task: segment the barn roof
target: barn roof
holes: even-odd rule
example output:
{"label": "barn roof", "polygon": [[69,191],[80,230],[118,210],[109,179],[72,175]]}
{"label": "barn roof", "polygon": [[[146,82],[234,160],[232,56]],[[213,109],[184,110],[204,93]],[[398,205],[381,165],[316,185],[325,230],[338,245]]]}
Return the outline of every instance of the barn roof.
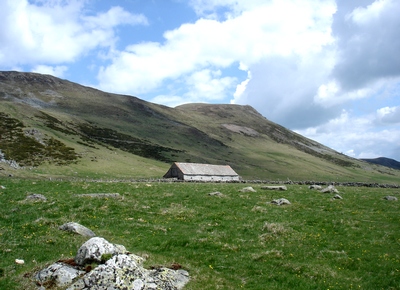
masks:
{"label": "barn roof", "polygon": [[238,174],[228,165],[213,165],[209,164],[189,163],[185,163],[175,162],[174,164],[180,169],[183,174],[192,175],[209,175],[230,176],[237,176]]}

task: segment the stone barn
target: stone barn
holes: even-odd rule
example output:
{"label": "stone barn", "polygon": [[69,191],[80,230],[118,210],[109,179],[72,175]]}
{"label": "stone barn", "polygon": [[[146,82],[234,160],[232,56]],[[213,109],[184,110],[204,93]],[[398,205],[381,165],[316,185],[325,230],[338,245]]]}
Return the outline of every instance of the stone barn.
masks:
{"label": "stone barn", "polygon": [[208,164],[190,163],[186,163],[174,162],[168,171],[163,177],[166,178],[177,178],[178,180],[209,181],[239,181],[239,175],[228,165],[214,165]]}

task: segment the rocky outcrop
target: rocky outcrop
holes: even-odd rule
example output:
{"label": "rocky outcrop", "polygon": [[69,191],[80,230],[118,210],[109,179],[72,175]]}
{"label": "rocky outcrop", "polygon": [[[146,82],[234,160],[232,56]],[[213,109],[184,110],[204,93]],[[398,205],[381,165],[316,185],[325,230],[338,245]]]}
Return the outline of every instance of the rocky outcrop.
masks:
{"label": "rocky outcrop", "polygon": [[81,246],[74,259],[65,260],[61,260],[40,271],[35,275],[35,279],[42,289],[48,289],[54,286],[54,282],[57,287],[67,287],[66,290],[82,290],[86,289],[139,290],[163,289],[178,290],[183,288],[189,280],[189,276],[188,272],[182,269],[177,270],[164,267],[159,267],[155,269],[145,269],[142,264],[144,259],[127,251],[124,246],[113,244],[100,237],[95,237],[90,239]]}
{"label": "rocky outcrop", "polygon": [[96,235],[95,233],[86,227],[74,222],[70,222],[60,226],[59,229],[65,231],[75,233],[84,236],[91,237],[95,237]]}

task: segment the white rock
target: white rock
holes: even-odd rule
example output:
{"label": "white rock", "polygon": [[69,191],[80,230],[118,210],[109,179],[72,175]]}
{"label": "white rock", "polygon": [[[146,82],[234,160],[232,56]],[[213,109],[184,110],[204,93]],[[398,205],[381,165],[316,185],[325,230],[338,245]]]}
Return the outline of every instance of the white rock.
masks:
{"label": "white rock", "polygon": [[24,260],[20,259],[15,259],[15,263],[20,265],[24,264]]}

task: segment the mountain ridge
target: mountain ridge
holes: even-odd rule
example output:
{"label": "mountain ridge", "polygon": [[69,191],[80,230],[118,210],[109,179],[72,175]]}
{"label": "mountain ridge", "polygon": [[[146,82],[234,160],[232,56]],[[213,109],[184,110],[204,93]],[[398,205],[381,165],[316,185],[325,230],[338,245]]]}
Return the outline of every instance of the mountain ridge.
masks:
{"label": "mountain ridge", "polygon": [[[133,96],[115,94],[105,92],[51,76],[34,73],[12,72],[0,72],[0,111],[4,119],[14,120],[15,125],[20,121],[18,136],[34,139],[41,135],[46,137],[41,141],[47,149],[50,141],[55,155],[73,150],[78,157],[70,163],[56,166],[49,155],[30,172],[43,177],[53,173],[61,176],[82,175],[99,177],[106,176],[128,177],[132,176],[155,177],[162,176],[173,161],[221,164],[228,164],[245,179],[291,179],[344,180],[393,180],[397,173],[344,155],[324,145],[300,135],[267,119],[250,106],[223,104],[186,104],[172,108],[145,101]],[[0,142],[0,150],[7,143],[8,155],[12,156],[13,141],[2,138]],[[50,140],[61,142],[55,150]],[[40,154],[36,154],[38,163],[45,150],[44,148]],[[39,133],[29,135],[27,131]],[[9,130],[3,126],[3,133]]]}

